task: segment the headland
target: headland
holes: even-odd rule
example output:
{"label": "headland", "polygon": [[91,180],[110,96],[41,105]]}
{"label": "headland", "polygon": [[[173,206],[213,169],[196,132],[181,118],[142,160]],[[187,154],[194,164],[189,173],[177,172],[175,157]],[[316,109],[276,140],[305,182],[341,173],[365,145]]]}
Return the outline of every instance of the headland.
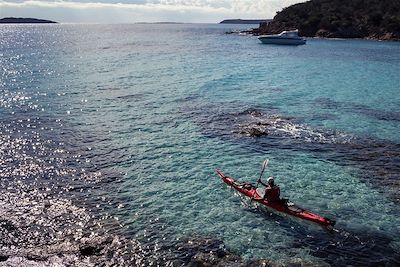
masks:
{"label": "headland", "polygon": [[384,0],[380,1],[368,0],[357,0],[353,1],[335,0],[313,0],[302,3],[295,4],[284,9],[276,14],[272,21],[260,23],[260,27],[254,31],[255,34],[273,34],[278,33],[284,30],[299,29],[299,36],[312,37],[337,38],[357,38],[400,41],[400,1],[394,1]]}
{"label": "headland", "polygon": [[53,24],[58,22],[48,20],[32,18],[20,18],[10,17],[7,17],[0,19],[0,23],[5,24],[38,24],[53,23]]}

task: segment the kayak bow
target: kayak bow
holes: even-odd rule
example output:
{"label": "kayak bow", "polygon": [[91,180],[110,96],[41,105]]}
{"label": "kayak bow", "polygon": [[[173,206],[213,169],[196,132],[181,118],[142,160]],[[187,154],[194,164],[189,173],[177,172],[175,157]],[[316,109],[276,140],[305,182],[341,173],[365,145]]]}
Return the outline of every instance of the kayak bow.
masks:
{"label": "kayak bow", "polygon": [[263,205],[275,210],[286,214],[313,222],[323,226],[327,226],[334,227],[335,221],[329,219],[318,215],[297,206],[292,203],[288,202],[284,200],[277,202],[269,202],[263,198],[263,194],[264,190],[257,190],[257,187],[251,184],[247,183],[241,183],[237,181],[233,178],[224,174],[221,170],[216,170],[216,172],[221,179],[227,184],[242,194]]}

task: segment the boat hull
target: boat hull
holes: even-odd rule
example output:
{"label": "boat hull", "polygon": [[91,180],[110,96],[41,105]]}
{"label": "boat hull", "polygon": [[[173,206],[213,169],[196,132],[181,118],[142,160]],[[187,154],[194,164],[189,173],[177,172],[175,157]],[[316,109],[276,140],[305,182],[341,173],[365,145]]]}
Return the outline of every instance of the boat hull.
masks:
{"label": "boat hull", "polygon": [[241,183],[237,181],[231,177],[227,176],[220,170],[216,170],[218,175],[225,183],[233,188],[242,194],[252,199],[252,200],[270,208],[276,211],[313,222],[318,224],[322,226],[333,226],[336,222],[329,219],[313,213],[297,206],[291,203],[286,203],[285,201],[275,202],[269,202],[261,197],[257,191],[257,187],[253,185],[246,183]]}
{"label": "boat hull", "polygon": [[301,38],[284,38],[268,36],[261,36],[257,38],[264,44],[269,44],[288,45],[304,45],[306,42],[306,40]]}

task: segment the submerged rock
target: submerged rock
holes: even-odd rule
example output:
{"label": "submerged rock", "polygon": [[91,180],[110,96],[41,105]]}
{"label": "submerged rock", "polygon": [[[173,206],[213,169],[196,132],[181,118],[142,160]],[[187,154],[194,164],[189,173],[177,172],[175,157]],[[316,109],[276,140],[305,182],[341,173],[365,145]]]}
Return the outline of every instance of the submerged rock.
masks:
{"label": "submerged rock", "polygon": [[185,262],[185,266],[208,267],[216,266],[217,267],[238,267],[279,266],[266,259],[248,260],[242,258],[229,251],[221,240],[215,238],[201,237],[194,237],[183,240],[181,244],[178,245],[178,251],[185,252],[185,257],[181,258],[182,262]]}
{"label": "submerged rock", "polygon": [[108,234],[106,229],[98,226],[104,223],[93,217],[85,208],[76,206],[71,200],[49,196],[39,190],[26,190],[15,188],[17,192],[20,189],[20,193],[3,192],[0,196],[0,266],[82,266],[97,266],[101,265],[126,266],[133,266],[138,262],[146,262],[147,256],[139,241],[112,234]]}
{"label": "submerged rock", "polygon": [[207,253],[198,253],[193,257],[191,262],[195,264],[195,266],[202,267],[214,267],[212,266],[219,267],[268,267],[279,266],[274,264],[267,260],[260,259],[254,260],[246,260],[232,254],[225,255],[224,257],[220,258],[213,254]]}

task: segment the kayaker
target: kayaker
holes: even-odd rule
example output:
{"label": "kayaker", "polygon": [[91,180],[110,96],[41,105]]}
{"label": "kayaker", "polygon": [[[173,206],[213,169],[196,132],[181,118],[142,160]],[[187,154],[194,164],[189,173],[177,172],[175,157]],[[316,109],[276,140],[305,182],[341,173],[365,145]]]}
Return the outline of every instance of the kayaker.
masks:
{"label": "kayaker", "polygon": [[267,184],[263,183],[260,178],[259,180],[257,181],[266,187],[264,197],[268,202],[275,202],[280,201],[280,189],[278,185],[275,185],[273,177],[269,177],[267,180]]}

